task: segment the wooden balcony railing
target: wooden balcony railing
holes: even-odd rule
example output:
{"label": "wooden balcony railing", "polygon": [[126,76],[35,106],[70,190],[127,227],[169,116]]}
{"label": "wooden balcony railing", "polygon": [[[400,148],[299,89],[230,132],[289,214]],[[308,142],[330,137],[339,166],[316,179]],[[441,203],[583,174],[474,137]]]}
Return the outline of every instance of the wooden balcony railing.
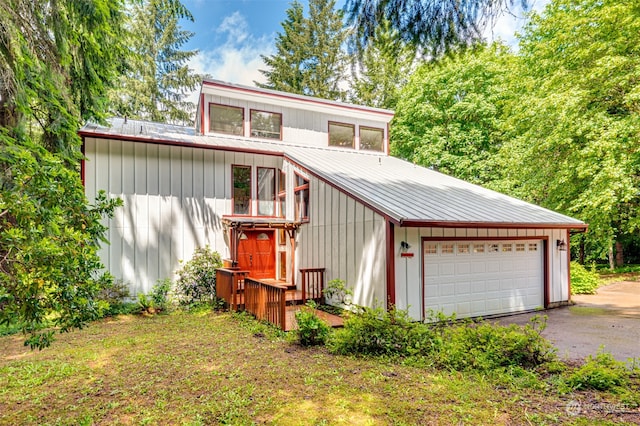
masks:
{"label": "wooden balcony railing", "polygon": [[324,276],[325,268],[303,268],[300,269],[302,280],[301,284],[302,288],[301,290],[302,294],[302,303],[306,303],[309,300],[313,300],[319,303],[324,303],[324,296],[323,292],[324,288]]}
{"label": "wooden balcony railing", "polygon": [[245,278],[244,285],[245,310],[253,315],[260,320],[265,320],[277,326],[283,330],[286,330],[286,288],[269,284],[249,278]]}
{"label": "wooden balcony railing", "polygon": [[243,304],[245,280],[249,272],[238,268],[220,268],[216,270],[216,295],[225,301],[231,311],[237,311],[242,304]]}

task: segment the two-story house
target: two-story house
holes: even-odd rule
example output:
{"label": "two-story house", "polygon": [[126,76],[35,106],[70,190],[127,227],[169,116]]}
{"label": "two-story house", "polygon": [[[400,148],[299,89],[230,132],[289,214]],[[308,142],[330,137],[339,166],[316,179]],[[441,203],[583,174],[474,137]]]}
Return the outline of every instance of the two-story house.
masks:
{"label": "two-story house", "polygon": [[583,222],[389,156],[389,125],[394,112],[215,81],[203,81],[195,126],[187,127],[113,118],[108,127],[91,124],[80,130],[87,160],[83,166],[83,178],[89,200],[101,189],[125,202],[108,224],[110,245],[104,245],[100,255],[109,272],[129,283],[133,293],[148,292],[158,279],[172,277],[181,259],[189,259],[196,248],[207,245],[249,271],[253,278],[272,278],[298,284],[301,268],[325,267],[327,279],[342,278],[354,292],[354,303],[368,306],[386,302],[408,310],[414,319],[424,319],[430,309],[457,313],[458,317],[494,315],[560,305],[570,300],[568,233],[587,229]]}

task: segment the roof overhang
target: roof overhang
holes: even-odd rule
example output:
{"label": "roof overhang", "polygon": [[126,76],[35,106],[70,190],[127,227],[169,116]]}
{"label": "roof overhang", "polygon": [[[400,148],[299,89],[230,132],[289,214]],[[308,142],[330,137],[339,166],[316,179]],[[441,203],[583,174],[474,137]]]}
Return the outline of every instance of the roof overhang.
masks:
{"label": "roof overhang", "polygon": [[401,219],[397,224],[401,227],[428,227],[451,228],[473,228],[506,229],[565,229],[574,230],[578,232],[584,232],[588,229],[588,224],[580,223],[528,223],[506,222],[468,222],[436,221],[413,219]]}

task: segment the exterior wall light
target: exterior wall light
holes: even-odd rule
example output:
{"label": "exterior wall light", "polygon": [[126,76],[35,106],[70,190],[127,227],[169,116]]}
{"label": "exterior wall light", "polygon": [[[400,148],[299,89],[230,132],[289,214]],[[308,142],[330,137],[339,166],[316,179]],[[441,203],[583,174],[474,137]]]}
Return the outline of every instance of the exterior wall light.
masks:
{"label": "exterior wall light", "polygon": [[560,251],[566,251],[567,249],[567,243],[563,240],[558,240],[556,241],[557,249]]}

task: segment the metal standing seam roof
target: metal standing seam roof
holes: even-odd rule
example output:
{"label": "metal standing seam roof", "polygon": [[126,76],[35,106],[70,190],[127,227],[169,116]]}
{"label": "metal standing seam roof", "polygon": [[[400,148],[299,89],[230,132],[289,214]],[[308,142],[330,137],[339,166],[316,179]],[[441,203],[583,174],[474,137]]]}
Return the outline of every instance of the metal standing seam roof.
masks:
{"label": "metal standing seam roof", "polygon": [[111,119],[109,127],[92,124],[85,125],[79,132],[83,136],[138,140],[159,143],[177,143],[196,147],[200,146],[281,155],[374,209],[401,225],[487,225],[541,227],[547,226],[582,229],[587,228],[584,222],[523,201],[397,158],[374,153],[331,148],[320,148],[257,140],[243,137],[196,136],[194,128],[133,120]]}

